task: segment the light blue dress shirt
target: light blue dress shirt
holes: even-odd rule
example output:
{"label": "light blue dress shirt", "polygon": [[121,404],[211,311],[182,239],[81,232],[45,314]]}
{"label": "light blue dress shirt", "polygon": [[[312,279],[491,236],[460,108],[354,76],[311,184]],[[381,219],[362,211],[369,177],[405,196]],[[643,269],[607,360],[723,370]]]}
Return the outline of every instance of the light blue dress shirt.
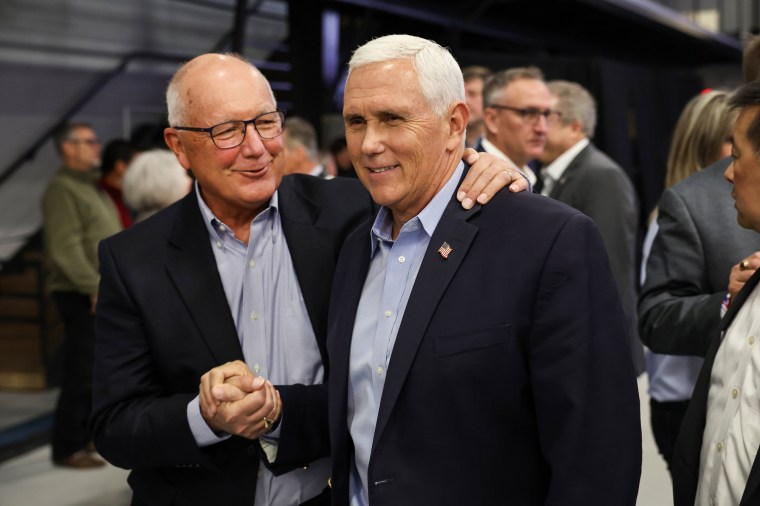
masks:
{"label": "light blue dress shirt", "polygon": [[[273,194],[269,207],[256,216],[250,226],[250,239],[247,245],[237,239],[229,227],[217,218],[196,191],[200,208],[208,231],[217,266],[242,348],[246,364],[255,374],[267,378],[274,384],[322,384],[324,379],[324,370],[319,350],[298,282],[282,227],[278,207],[278,193]],[[309,470],[297,469],[276,478],[262,463],[259,468],[254,506],[296,506],[322,492],[329,478],[331,466],[330,459],[326,458],[311,463]],[[207,426],[200,413],[197,396],[188,406],[188,418],[192,432],[200,447],[223,441],[230,436],[219,437]],[[271,443],[276,443],[280,428],[265,438]]]}
{"label": "light blue dress shirt", "polygon": [[[704,360],[700,357],[667,355],[654,353],[647,349],[646,358],[646,365],[648,376],[650,397],[659,402],[678,402],[687,401],[691,399],[696,382]],[[658,230],[657,220],[653,220],[648,229],[643,246],[643,256],[640,277],[642,287],[646,276],[646,266],[653,242]]]}
{"label": "light blue dress shirt", "polygon": [[381,208],[371,230],[371,262],[356,314],[350,353],[348,396],[348,424],[355,450],[351,469],[350,492],[352,506],[368,506],[368,468],[379,407],[396,337],[417,275],[431,237],[462,176],[464,166],[461,161],[450,179],[419,214],[403,225],[395,241],[391,240],[392,226],[392,212],[386,207]]}

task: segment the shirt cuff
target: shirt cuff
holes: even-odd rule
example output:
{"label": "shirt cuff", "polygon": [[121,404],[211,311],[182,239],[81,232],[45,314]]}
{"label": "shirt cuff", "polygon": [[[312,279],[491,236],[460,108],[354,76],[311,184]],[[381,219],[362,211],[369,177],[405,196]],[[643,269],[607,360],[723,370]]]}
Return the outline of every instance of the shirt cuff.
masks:
{"label": "shirt cuff", "polygon": [[232,436],[226,433],[220,433],[218,436],[207,424],[201,414],[199,404],[199,396],[197,396],[189,402],[187,406],[187,416],[190,428],[196,442],[199,447],[207,446],[221,442]]}

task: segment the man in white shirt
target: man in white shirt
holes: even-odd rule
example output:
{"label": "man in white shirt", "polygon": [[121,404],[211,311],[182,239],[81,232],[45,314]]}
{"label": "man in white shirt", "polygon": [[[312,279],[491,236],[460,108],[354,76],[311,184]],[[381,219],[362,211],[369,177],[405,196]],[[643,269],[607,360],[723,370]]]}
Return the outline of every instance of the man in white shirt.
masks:
{"label": "man in white shirt", "polygon": [[637,260],[638,202],[634,188],[628,176],[616,162],[594,146],[590,140],[594,135],[597,117],[595,100],[585,88],[576,83],[565,81],[553,81],[546,84],[552,96],[551,113],[547,126],[546,145],[538,160],[544,165],[539,174],[542,178],[541,193],[573,207],[590,217],[598,227],[604,241],[612,270],[627,319],[632,356],[637,373],[644,372],[643,348],[638,337],[636,304],[637,300]]}
{"label": "man in white shirt", "polygon": [[[721,332],[711,343],[674,451],[673,474],[675,505],[752,505],[760,502],[760,467],[755,462],[760,440],[760,394],[758,390],[760,355],[760,320],[754,317],[760,310],[760,292],[756,289],[760,278],[760,255],[754,254],[745,258],[732,268],[729,280],[730,303],[721,325]],[[739,226],[760,232],[760,98],[760,82],[753,82],[739,90],[730,103],[739,111],[732,135],[732,163],[726,168],[725,177],[732,185]]]}

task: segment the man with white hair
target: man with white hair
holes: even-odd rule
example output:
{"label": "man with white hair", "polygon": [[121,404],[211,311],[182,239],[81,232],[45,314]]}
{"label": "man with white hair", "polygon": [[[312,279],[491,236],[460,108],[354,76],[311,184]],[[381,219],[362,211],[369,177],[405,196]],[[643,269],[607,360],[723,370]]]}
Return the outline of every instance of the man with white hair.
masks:
{"label": "man with white hair", "polygon": [[625,334],[625,321],[599,233],[590,218],[562,204],[531,193],[495,195],[491,203],[463,211],[456,201],[456,188],[467,169],[461,159],[468,116],[461,72],[451,54],[434,42],[404,34],[378,38],[357,49],[349,64],[343,113],[349,152],[359,178],[382,210],[346,240],[336,271],[328,325],[330,436],[333,460],[333,505],[371,506],[408,504],[635,505],[641,464],[641,442],[637,385]]}

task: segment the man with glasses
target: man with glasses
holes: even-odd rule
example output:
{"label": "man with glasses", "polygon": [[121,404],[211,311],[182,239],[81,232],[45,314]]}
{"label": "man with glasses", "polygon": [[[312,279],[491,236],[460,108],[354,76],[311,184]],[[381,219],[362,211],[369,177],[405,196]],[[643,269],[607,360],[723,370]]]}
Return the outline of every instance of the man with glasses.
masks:
{"label": "man with glasses", "polygon": [[547,85],[552,97],[552,109],[557,112],[548,123],[545,149],[538,159],[543,165],[540,174],[543,183],[541,193],[576,208],[594,220],[603,238],[628,323],[629,334],[632,354],[637,373],[644,372],[643,347],[638,337],[636,305],[637,301],[637,275],[636,258],[638,222],[638,202],[634,188],[628,176],[618,164],[594,146],[590,140],[594,134],[597,118],[595,101],[589,92],[579,84],[566,81],[551,81]]}
{"label": "man with glasses", "polygon": [[99,282],[97,247],[101,240],[119,231],[121,227],[117,212],[109,197],[98,189],[98,168],[100,164],[100,144],[94,130],[86,123],[70,123],[59,128],[54,135],[54,144],[61,157],[63,165],[48,186],[42,200],[44,237],[49,269],[48,285],[56,304],[65,329],[61,368],[61,390],[55,414],[52,435],[52,457],[55,464],[76,469],[99,467],[105,463],[92,453],[87,427],[87,421],[91,406],[92,370],[95,338],[93,318]]}
{"label": "man with glasses", "polygon": [[[133,470],[128,480],[134,492],[133,504],[246,504],[279,506],[329,504],[328,478],[330,471],[326,397],[326,317],[333,272],[345,236],[373,213],[370,197],[355,180],[339,179],[329,181],[304,175],[283,176],[283,113],[278,111],[269,83],[253,65],[231,55],[205,54],[180,67],[167,89],[168,121],[164,138],[184,168],[191,169],[197,180],[195,191],[173,206],[102,244],[100,252],[103,279],[99,304],[92,431],[97,448],[112,464]],[[213,402],[211,389],[228,375],[242,376],[245,395],[231,402]],[[496,175],[494,185],[472,184],[468,199],[475,200],[481,192],[490,195],[511,179],[503,163],[483,172],[487,180]]]}
{"label": "man with glasses", "polygon": [[485,134],[476,150],[490,153],[505,159],[516,169],[522,172],[534,186],[538,179],[533,171],[528,166],[528,162],[538,158],[543,152],[546,140],[547,122],[553,113],[551,109],[552,98],[545,84],[542,72],[537,67],[520,67],[500,71],[487,80],[483,91]]}

